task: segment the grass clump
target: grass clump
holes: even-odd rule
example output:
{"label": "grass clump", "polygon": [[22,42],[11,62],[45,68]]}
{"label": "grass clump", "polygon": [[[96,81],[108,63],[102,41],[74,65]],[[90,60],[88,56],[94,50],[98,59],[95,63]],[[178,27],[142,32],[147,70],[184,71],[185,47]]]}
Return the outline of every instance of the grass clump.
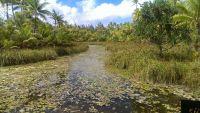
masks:
{"label": "grass clump", "polygon": [[187,75],[189,68],[184,64],[175,62],[169,63],[164,63],[160,62],[162,63],[157,63],[157,64],[152,66],[149,70],[148,72],[149,78],[149,80],[153,81],[154,83],[158,83],[175,84],[179,84],[183,83],[183,80]]}
{"label": "grass clump", "polygon": [[2,50],[0,53],[0,65],[2,66],[6,66],[22,64],[32,63],[45,60],[52,60],[56,59],[57,55],[57,53],[53,50],[49,48],[45,48],[47,49],[40,49],[36,50],[28,49],[22,49],[6,50]]}

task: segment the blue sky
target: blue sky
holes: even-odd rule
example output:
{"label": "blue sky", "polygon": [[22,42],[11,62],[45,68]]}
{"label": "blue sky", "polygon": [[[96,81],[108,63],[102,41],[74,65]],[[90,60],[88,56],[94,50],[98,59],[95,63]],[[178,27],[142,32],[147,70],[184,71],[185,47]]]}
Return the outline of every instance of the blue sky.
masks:
{"label": "blue sky", "polygon": [[[96,0],[96,4],[99,5],[103,3],[111,3],[116,5],[121,3],[121,0]],[[63,3],[64,4],[66,4],[70,6],[76,6],[77,1],[78,2],[81,2],[83,0],[57,0]]]}

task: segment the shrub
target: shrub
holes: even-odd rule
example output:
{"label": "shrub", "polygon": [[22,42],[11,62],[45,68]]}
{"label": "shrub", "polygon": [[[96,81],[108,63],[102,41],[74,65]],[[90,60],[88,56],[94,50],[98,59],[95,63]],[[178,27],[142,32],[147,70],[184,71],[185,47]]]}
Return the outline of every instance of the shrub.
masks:
{"label": "shrub", "polygon": [[11,40],[12,41],[8,40],[4,40],[3,43],[3,48],[9,49],[10,48],[14,45],[15,42]]}
{"label": "shrub", "polygon": [[37,48],[39,43],[38,39],[34,37],[30,37],[29,39],[23,41],[23,45],[28,48],[33,48],[31,49],[36,48]]}
{"label": "shrub", "polygon": [[68,55],[78,53],[86,51],[88,49],[88,45],[86,44],[80,44],[78,45],[72,45],[68,47],[56,47],[55,49],[56,53],[60,56]]}

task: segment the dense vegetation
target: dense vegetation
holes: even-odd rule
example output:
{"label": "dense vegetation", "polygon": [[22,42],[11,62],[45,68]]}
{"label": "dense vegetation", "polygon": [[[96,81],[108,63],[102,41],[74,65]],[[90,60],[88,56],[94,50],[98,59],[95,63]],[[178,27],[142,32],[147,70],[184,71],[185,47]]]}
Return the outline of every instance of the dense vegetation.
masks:
{"label": "dense vegetation", "polygon": [[[169,89],[173,86],[185,90],[191,98],[200,98],[200,0],[153,0],[139,4],[138,0],[132,0],[136,7],[133,16],[133,22],[119,24],[112,22],[107,25],[100,23],[96,25],[72,25],[65,21],[63,15],[58,13],[56,10],[49,11],[45,9],[47,2],[41,3],[40,0],[0,0],[0,2],[6,11],[6,18],[0,18],[0,79],[0,84],[3,88],[0,91],[1,96],[0,107],[0,112],[15,112],[16,108],[24,105],[27,111],[46,109],[56,109],[60,97],[70,89],[67,85],[62,83],[66,80],[69,57],[58,57],[82,52],[88,50],[88,44],[100,44],[105,45],[109,53],[106,61],[106,65],[111,71],[130,79],[134,85],[139,83],[145,90],[156,85],[161,86],[164,84]],[[164,92],[162,100],[166,101],[167,95],[172,93],[165,88],[159,91]],[[104,79],[101,79],[99,84],[103,86],[102,91],[106,90],[107,84],[102,85]],[[51,76],[59,78],[53,83],[50,79]],[[44,83],[45,87],[39,87],[37,83]],[[32,64],[17,66],[10,65],[26,64],[28,63],[35,63]],[[53,61],[39,62],[44,60],[51,60]],[[86,81],[91,84],[96,85],[95,83]],[[180,92],[181,94],[185,96],[185,93]],[[156,94],[156,98],[161,95]],[[95,88],[99,89],[98,84]],[[155,101],[150,100],[152,104]],[[4,66],[10,66],[12,67],[2,67]],[[150,95],[155,93],[147,93]],[[11,8],[11,13],[8,9]],[[112,93],[105,92],[111,95]],[[53,23],[48,22],[53,21]]]}
{"label": "dense vegetation", "polygon": [[[131,67],[138,68],[141,72],[142,65],[144,65],[144,60],[151,63],[152,59],[159,61],[153,66],[151,68],[146,65],[148,67],[148,71],[143,68],[154,82],[161,82],[174,83],[181,82],[185,76],[187,70],[191,72],[192,69],[187,69],[192,67],[187,65],[188,62],[194,62],[193,65],[198,64],[198,60],[199,54],[198,50],[199,44],[200,18],[198,14],[200,13],[199,9],[200,5],[199,0],[185,0],[181,1],[167,0],[157,0],[146,2],[138,7],[138,1],[133,1],[136,5],[136,10],[133,17],[134,23],[117,24],[112,22],[106,26],[100,23],[95,27],[91,25],[85,26],[71,25],[64,21],[63,16],[54,10],[51,12],[45,10],[45,6],[49,3],[42,3],[38,0],[29,0],[25,1],[11,0],[1,0],[1,2],[6,9],[8,9],[8,6],[12,6],[12,16],[9,15],[7,10],[7,19],[5,20],[1,19],[0,30],[0,46],[1,50],[0,61],[1,65],[21,64],[56,58],[56,56],[60,56],[83,51],[87,49],[87,45],[75,44],[74,46],[73,42],[94,41],[134,41],[134,48],[130,46],[132,50],[127,47],[121,51],[131,51],[129,52],[124,52],[127,54],[119,55],[111,56],[112,60],[111,64],[115,65],[119,68],[128,69],[129,65],[133,65],[138,62],[142,63],[136,66]],[[170,69],[161,70],[165,63]],[[47,22],[50,18],[54,21],[53,25]],[[128,63],[135,59],[137,62],[132,63]],[[148,42],[148,44],[139,44],[142,42]],[[116,48],[116,54],[120,54]],[[122,57],[122,63],[118,63],[118,59],[120,62]],[[139,50],[137,45],[141,46]],[[137,54],[137,52],[142,54],[143,55]],[[113,49],[116,47],[109,47]],[[195,73],[194,76],[198,76]],[[159,52],[155,51],[158,49]]]}
{"label": "dense vegetation", "polygon": [[159,51],[155,46],[153,46],[149,43],[138,44],[136,43],[127,43],[124,45],[122,45],[118,43],[115,43],[111,44],[107,44],[107,50],[111,51],[112,54],[110,56],[107,60],[107,65],[111,70],[115,72],[119,72],[126,77],[131,79],[140,81],[148,83],[156,83],[175,84],[184,85],[194,89],[199,89],[196,91],[200,91],[199,90],[200,85],[198,81],[200,80],[199,76],[200,72],[200,57],[196,57],[194,58],[195,53],[190,53],[189,51],[189,47],[183,44],[180,44],[176,46],[167,53],[164,54],[162,58],[161,58],[159,54],[158,55]]}
{"label": "dense vegetation", "polygon": [[200,82],[200,68],[199,37],[199,25],[200,19],[198,14],[200,13],[200,1],[198,0],[173,1],[159,0],[155,0],[152,2],[146,2],[143,4],[141,4],[141,8],[137,8],[134,17],[134,34],[137,38],[136,42],[123,43],[119,43],[107,44],[107,49],[112,52],[107,61],[107,65],[115,72],[119,72],[123,75],[127,77],[132,79],[149,83],[172,84],[177,84],[187,86],[194,90],[193,91],[199,95],[200,87],[199,80]]}

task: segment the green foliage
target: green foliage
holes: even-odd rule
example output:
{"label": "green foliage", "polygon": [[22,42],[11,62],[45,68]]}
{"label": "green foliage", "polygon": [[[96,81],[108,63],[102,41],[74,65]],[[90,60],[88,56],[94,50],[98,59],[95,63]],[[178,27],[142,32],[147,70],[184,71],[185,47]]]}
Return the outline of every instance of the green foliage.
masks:
{"label": "green foliage", "polygon": [[86,51],[88,49],[88,45],[86,44],[79,44],[77,45],[73,45],[69,47],[56,47],[55,49],[56,53],[60,56],[68,55],[78,53]]}
{"label": "green foliage", "polygon": [[179,13],[173,16],[173,18],[174,22],[178,24],[178,26],[189,25],[192,30],[193,31],[191,35],[192,35],[193,43],[195,43],[196,49],[198,49],[198,42],[200,42],[200,14],[199,16],[200,12],[200,1],[198,0],[186,0],[184,1],[176,3],[178,4],[176,5],[179,10]]}
{"label": "green foliage", "polygon": [[173,24],[172,20],[172,16],[176,14],[177,14],[177,10],[168,3],[167,1],[163,0],[156,0],[153,2],[145,2],[142,7],[141,10],[141,19],[137,21],[136,22],[136,34],[138,34],[140,36],[144,36],[144,37],[149,39],[150,41],[158,46],[160,53],[161,56],[163,56],[163,52],[168,50],[169,47],[167,46],[172,46],[173,48],[174,45],[183,41],[190,41],[190,29],[186,26],[188,25],[182,26],[177,26]]}
{"label": "green foliage", "polygon": [[14,46],[14,41],[10,40],[4,40],[3,44],[3,48],[7,48],[6,49],[13,47],[11,46]]}
{"label": "green foliage", "polygon": [[23,41],[23,45],[28,48],[37,48],[39,43],[38,39],[34,37],[30,37],[29,39]]}
{"label": "green foliage", "polygon": [[58,45],[62,45],[62,44],[72,41],[69,39],[71,38],[67,36],[67,32],[65,32],[65,28],[63,27],[59,28],[58,28],[56,32],[55,30],[56,33],[54,39],[55,44]]}

